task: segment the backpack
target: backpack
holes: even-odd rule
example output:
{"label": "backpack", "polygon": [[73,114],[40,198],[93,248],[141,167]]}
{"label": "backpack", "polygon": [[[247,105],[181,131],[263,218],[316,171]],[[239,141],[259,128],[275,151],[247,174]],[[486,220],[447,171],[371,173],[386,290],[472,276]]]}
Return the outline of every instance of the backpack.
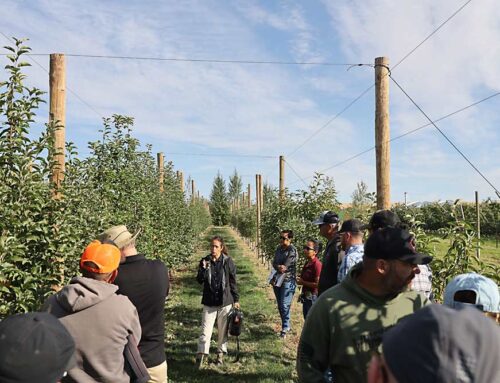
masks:
{"label": "backpack", "polygon": [[241,310],[235,309],[233,308],[228,315],[228,332],[230,335],[238,337],[241,334],[243,322],[243,314]]}
{"label": "backpack", "polygon": [[242,311],[238,309],[232,308],[228,316],[228,333],[231,335],[236,337],[237,347],[237,353],[236,357],[235,362],[238,362],[240,358],[240,352],[239,335],[241,334],[243,322],[243,315]]}

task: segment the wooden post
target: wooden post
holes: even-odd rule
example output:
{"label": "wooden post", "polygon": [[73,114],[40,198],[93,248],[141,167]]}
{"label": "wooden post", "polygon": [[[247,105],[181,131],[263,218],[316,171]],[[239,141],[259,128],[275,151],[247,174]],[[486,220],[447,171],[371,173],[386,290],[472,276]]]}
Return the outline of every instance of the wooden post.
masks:
{"label": "wooden post", "polygon": [[259,174],[259,193],[260,205],[259,203],[261,213],[262,213],[264,205],[264,195],[263,190],[262,175]]}
{"label": "wooden post", "polygon": [[377,209],[390,209],[391,205],[390,198],[390,147],[389,102],[389,78],[388,74],[389,60],[385,57],[379,57],[375,59],[375,93],[376,99],[375,132],[376,154],[376,170],[377,192]]}
{"label": "wooden post", "polygon": [[284,156],[282,155],[280,156],[279,157],[279,195],[280,201],[284,201],[285,189],[285,165]]}
{"label": "wooden post", "polygon": [[197,198],[199,201],[200,197],[200,192],[198,189],[197,194]]}
{"label": "wooden post", "polygon": [[247,205],[250,209],[251,206],[251,187],[250,182],[247,187]]}
{"label": "wooden post", "polygon": [[480,258],[480,207],[478,191],[475,191],[475,195],[476,213],[476,222],[477,240],[477,257]]}
{"label": "wooden post", "polygon": [[49,121],[55,124],[57,128],[54,134],[55,152],[53,160],[55,162],[52,170],[51,179],[54,185],[54,198],[61,198],[59,189],[64,178],[65,162],[65,129],[66,85],[66,79],[65,58],[63,54],[50,54],[49,86],[50,90],[50,102]]}
{"label": "wooden post", "polygon": [[162,152],[158,152],[160,153],[157,153],[157,162],[159,177],[159,188],[160,192],[163,192],[164,190],[164,156]]}
{"label": "wooden post", "polygon": [[192,178],[191,183],[191,198],[193,202],[195,199],[195,182]]}
{"label": "wooden post", "polygon": [[257,257],[259,257],[260,237],[260,224],[261,219],[260,198],[260,193],[258,192],[260,189],[260,175],[257,174],[256,177],[256,230],[256,253]]}

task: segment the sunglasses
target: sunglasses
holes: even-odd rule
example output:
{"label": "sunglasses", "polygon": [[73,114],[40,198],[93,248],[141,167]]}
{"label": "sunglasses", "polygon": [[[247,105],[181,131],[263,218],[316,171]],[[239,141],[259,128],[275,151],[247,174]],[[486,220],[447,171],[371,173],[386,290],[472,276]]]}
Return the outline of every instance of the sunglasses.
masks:
{"label": "sunglasses", "polygon": [[288,237],[280,236],[280,239],[283,240],[288,240],[289,238]]}
{"label": "sunglasses", "polygon": [[306,250],[311,251],[315,251],[315,248],[306,246],[304,246],[303,249]]}

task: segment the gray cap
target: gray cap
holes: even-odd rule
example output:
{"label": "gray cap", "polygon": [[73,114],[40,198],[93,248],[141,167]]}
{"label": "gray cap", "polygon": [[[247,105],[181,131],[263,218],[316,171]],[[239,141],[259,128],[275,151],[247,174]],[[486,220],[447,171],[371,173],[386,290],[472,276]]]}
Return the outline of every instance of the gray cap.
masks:
{"label": "gray cap", "polygon": [[407,317],[383,335],[383,350],[384,358],[390,370],[398,381],[407,383],[428,382],[442,383],[453,382],[465,383],[470,382],[500,382],[500,330],[495,322],[476,309],[470,308],[454,310],[442,305],[432,304]]}

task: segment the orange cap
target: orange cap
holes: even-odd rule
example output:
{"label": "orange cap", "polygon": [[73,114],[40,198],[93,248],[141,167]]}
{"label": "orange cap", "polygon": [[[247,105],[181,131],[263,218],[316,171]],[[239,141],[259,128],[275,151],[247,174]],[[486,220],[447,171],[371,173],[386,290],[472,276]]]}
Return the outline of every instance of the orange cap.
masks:
{"label": "orange cap", "polygon": [[[121,256],[120,250],[116,247],[110,244],[102,244],[99,240],[94,240],[85,248],[80,261],[80,267],[88,271],[101,274],[109,273],[117,269],[119,265]],[[98,268],[90,267],[86,262],[93,262]]]}

